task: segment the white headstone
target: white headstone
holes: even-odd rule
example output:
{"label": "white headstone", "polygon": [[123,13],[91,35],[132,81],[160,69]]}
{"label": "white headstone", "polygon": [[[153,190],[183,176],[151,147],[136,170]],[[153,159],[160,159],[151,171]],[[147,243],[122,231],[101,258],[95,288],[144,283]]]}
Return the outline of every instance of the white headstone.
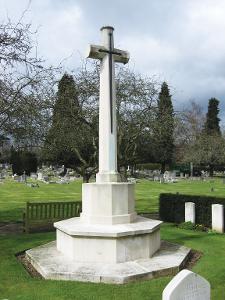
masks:
{"label": "white headstone", "polygon": [[212,230],[214,230],[218,232],[223,233],[224,231],[224,206],[219,204],[213,204],[212,207]]}
{"label": "white headstone", "polygon": [[190,176],[193,177],[193,162],[190,162]]}
{"label": "white headstone", "polygon": [[191,202],[186,202],[185,205],[185,222],[193,222],[191,223],[195,224],[195,203]]}
{"label": "white headstone", "polygon": [[43,178],[43,173],[39,172],[37,174],[38,177],[37,178],[38,180],[42,180]]}
{"label": "white headstone", "polygon": [[163,292],[162,300],[210,300],[210,285],[208,281],[202,277],[195,273],[188,270],[183,270],[177,274],[169,283],[166,287]]}
{"label": "white headstone", "polygon": [[34,179],[38,179],[36,178],[38,177],[36,173],[31,173],[30,176],[30,178]]}

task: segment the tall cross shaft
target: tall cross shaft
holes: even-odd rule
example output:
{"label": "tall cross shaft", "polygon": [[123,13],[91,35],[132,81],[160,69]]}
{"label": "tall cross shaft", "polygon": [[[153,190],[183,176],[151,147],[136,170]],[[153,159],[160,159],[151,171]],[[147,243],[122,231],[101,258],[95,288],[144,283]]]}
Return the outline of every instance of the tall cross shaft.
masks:
{"label": "tall cross shaft", "polygon": [[99,113],[99,172],[96,178],[97,182],[108,182],[119,181],[119,178],[117,170],[117,139],[116,100],[115,77],[115,62],[123,63],[126,64],[129,60],[129,53],[118,49],[114,48],[113,33],[114,28],[109,26],[101,28],[103,46],[90,45],[89,49],[88,58],[101,59],[100,70],[100,90]]}
{"label": "tall cross shaft", "polygon": [[113,71],[112,67],[113,59],[113,54],[121,56],[121,53],[119,52],[113,51],[113,41],[112,39],[113,37],[111,32],[108,33],[109,41],[109,50],[105,49],[99,49],[99,52],[105,53],[109,55],[109,80],[110,98],[110,112],[111,130],[111,134],[113,131],[113,88],[112,75]]}

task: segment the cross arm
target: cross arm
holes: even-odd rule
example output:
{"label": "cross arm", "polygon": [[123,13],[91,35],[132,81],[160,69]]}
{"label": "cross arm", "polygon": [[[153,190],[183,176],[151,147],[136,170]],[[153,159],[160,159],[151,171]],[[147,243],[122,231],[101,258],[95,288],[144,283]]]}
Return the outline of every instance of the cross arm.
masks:
{"label": "cross arm", "polygon": [[128,51],[124,51],[119,49],[114,48],[113,52],[115,53],[114,56],[114,61],[117,62],[125,64],[128,63],[128,62],[130,58],[129,52]]}
{"label": "cross arm", "polygon": [[104,59],[102,58],[106,55],[105,54],[103,51],[105,50],[105,47],[101,46],[94,45],[90,45],[87,50],[86,57],[89,58],[100,59]]}
{"label": "cross arm", "polygon": [[[88,48],[86,57],[88,58],[101,59],[108,53],[110,53],[110,51],[103,46],[91,45]],[[117,62],[124,63],[124,64],[128,63],[130,56],[129,57],[129,52],[114,48],[111,52],[113,55],[114,61]]]}

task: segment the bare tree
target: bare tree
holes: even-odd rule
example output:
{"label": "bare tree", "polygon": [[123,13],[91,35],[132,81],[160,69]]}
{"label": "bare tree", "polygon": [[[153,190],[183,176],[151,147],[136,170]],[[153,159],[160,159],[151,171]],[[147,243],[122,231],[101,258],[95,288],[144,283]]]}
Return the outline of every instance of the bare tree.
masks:
{"label": "bare tree", "polygon": [[36,32],[32,32],[31,28],[31,24],[23,24],[23,14],[18,22],[14,23],[9,19],[5,22],[0,24],[0,131],[11,138],[16,142],[21,145],[29,144],[34,146],[39,144],[44,134],[43,129],[49,123],[49,119],[54,100],[56,78],[55,75],[59,68],[46,67],[44,61],[37,56],[35,45],[35,36]]}
{"label": "bare tree", "polygon": [[176,112],[175,119],[175,128],[174,133],[176,152],[176,161],[183,161],[185,156],[186,156],[186,152],[189,146],[195,143],[196,139],[201,135],[205,121],[205,116],[203,112],[203,108],[198,104],[194,101],[191,101],[190,106],[180,112]]}
{"label": "bare tree", "polygon": [[[72,156],[69,162],[73,161],[74,167],[86,182],[97,171],[98,153],[98,125],[99,87],[99,68],[98,64],[84,63],[82,67],[74,73],[74,80],[76,92],[76,97],[72,97],[76,102],[78,98],[79,105],[79,109],[74,109],[74,116],[66,127],[71,129],[60,138],[60,146],[64,140],[64,145],[60,152],[66,154],[67,159],[72,152]],[[126,68],[118,68],[116,73],[117,93],[117,109],[118,131],[118,161],[119,167],[124,166],[126,171],[128,164],[133,165],[140,159],[138,156],[138,148],[141,147],[142,137],[151,128],[152,112],[157,93],[156,82],[154,78],[144,78],[140,75],[138,75]],[[71,112],[67,110],[60,123],[66,122],[65,119],[70,117]],[[54,154],[55,147],[47,153]],[[60,134],[60,130],[55,131],[56,136]],[[69,128],[73,122],[73,128]],[[69,152],[64,151],[67,149]]]}
{"label": "bare tree", "polygon": [[151,155],[150,153],[145,157],[139,157],[144,153],[139,149],[144,146],[143,141],[151,143],[152,130],[152,126],[154,119],[154,115],[153,113],[156,105],[159,85],[158,80],[154,77],[145,77],[130,70],[129,67],[125,68],[119,67],[117,74],[117,99],[118,121],[118,157],[119,167],[123,166],[126,174],[127,167],[128,165],[132,166],[141,161],[148,159]]}

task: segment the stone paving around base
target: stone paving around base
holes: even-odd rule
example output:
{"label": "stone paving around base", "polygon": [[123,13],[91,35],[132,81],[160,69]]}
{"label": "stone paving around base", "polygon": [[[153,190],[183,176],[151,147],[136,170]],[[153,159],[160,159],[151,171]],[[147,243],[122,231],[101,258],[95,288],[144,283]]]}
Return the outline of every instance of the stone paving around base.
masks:
{"label": "stone paving around base", "polygon": [[141,259],[129,262],[113,264],[91,263],[78,263],[70,260],[56,249],[56,242],[54,241],[47,244],[26,251],[26,257],[41,275],[46,279],[63,280],[71,280],[78,281],[112,283],[121,284],[142,279],[145,280],[161,276],[174,275],[180,270],[186,261],[191,250],[183,246],[162,241],[160,250],[156,252],[154,256],[149,259]]}

